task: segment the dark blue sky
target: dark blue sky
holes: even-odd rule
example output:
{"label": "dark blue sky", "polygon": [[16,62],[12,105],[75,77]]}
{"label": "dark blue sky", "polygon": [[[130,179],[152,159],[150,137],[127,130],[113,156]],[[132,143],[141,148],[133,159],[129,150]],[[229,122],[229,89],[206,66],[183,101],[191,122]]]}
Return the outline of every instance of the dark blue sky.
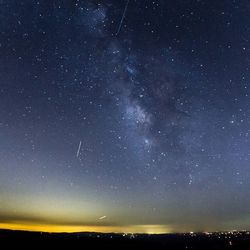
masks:
{"label": "dark blue sky", "polygon": [[6,227],[29,224],[79,227],[92,226],[93,230],[108,231],[162,232],[179,231],[249,229],[250,213],[250,171],[249,167],[250,159],[250,111],[249,90],[250,28],[249,24],[250,2],[245,0],[210,1],[192,0],[183,1],[147,0],[61,1],[32,1],[0,0],[0,203],[0,227]]}

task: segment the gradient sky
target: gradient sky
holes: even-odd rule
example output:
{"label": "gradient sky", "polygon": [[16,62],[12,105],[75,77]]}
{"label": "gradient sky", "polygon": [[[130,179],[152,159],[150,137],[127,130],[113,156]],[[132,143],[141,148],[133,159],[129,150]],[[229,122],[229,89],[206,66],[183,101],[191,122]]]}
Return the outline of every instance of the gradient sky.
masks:
{"label": "gradient sky", "polygon": [[37,0],[0,0],[0,227],[52,231],[172,232],[243,229],[250,229],[250,102],[249,98],[250,64],[250,0],[129,0],[105,0],[101,1],[83,0]]}

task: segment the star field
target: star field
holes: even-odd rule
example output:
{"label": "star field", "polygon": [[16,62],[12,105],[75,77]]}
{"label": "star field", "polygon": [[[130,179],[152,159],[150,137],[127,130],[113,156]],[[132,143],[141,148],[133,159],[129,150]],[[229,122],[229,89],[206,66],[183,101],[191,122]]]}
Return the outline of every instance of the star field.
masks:
{"label": "star field", "polygon": [[155,232],[244,229],[249,229],[250,189],[250,113],[249,90],[250,30],[249,25],[250,3],[245,0],[210,1],[202,0],[175,1],[149,0],[111,1],[78,0],[32,1],[1,0],[0,19],[0,201],[0,227],[25,227],[34,223],[34,229],[44,226],[52,227],[60,226],[67,230]]}

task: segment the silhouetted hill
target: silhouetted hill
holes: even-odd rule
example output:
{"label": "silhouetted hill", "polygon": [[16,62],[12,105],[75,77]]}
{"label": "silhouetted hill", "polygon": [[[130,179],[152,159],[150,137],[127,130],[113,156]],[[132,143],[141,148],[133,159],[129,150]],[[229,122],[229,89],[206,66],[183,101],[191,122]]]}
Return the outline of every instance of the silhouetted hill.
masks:
{"label": "silhouetted hill", "polygon": [[45,233],[20,231],[0,230],[0,235],[1,249],[17,249],[16,246],[21,247],[36,249],[36,247],[43,248],[48,248],[53,246],[57,248],[76,249],[84,249],[88,247],[87,249],[98,248],[98,249],[108,247],[108,249],[140,248],[141,249],[186,249],[201,250],[205,249],[220,250],[227,249],[231,250],[236,249],[243,249],[250,250],[250,234],[247,232],[221,233],[203,234],[163,234],[159,235],[139,234],[116,234],[112,233],[108,234],[96,233]]}

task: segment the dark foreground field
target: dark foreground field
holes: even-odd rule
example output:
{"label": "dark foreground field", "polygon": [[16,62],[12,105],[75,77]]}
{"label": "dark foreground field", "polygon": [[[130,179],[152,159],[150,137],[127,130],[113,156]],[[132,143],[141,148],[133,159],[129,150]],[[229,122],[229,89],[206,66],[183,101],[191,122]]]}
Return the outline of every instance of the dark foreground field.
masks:
{"label": "dark foreground field", "polygon": [[216,249],[220,250],[227,249],[243,249],[250,250],[250,234],[247,232],[222,233],[204,234],[178,234],[156,235],[148,235],[140,234],[132,235],[91,233],[79,233],[69,234],[63,233],[59,234],[27,232],[19,231],[0,230],[0,237],[1,249],[18,249],[23,247],[31,249],[52,247],[68,249],[88,249],[92,248],[103,249],[123,249],[137,248],[142,249],[164,249],[168,250],[177,249]]}

